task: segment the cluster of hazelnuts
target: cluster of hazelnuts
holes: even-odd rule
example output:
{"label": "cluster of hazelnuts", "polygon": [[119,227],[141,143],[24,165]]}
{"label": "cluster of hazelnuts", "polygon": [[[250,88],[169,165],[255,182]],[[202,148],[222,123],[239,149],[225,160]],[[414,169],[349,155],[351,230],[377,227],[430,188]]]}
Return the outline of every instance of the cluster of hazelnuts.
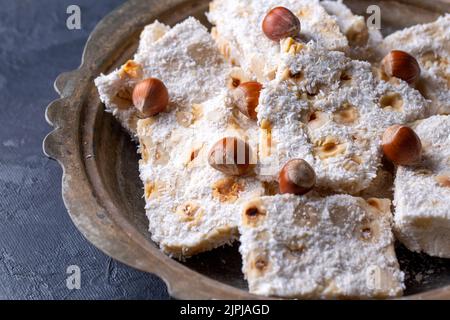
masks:
{"label": "cluster of hazelnuts", "polygon": [[[219,141],[214,145],[209,153],[208,160],[210,166],[226,175],[239,176],[249,174],[254,168],[251,148],[247,143],[235,137],[229,137]],[[406,126],[396,125],[387,129],[383,136],[382,147],[384,156],[396,165],[413,165],[420,160],[422,152],[422,145],[420,139],[412,129]],[[161,80],[154,78],[148,78],[138,83],[133,90],[132,98],[135,108],[145,117],[151,117],[167,110],[169,103],[169,94],[167,88]],[[292,159],[286,163],[280,172],[279,177],[280,192],[299,195],[305,194],[313,189],[316,183],[316,175],[313,168],[305,161],[301,159]],[[262,23],[262,30],[268,39],[277,42],[287,37],[298,38],[301,28],[299,18],[288,9],[283,7],[277,7],[268,12]],[[415,84],[421,75],[420,67],[415,58],[403,51],[393,50],[381,61],[381,70],[389,78],[394,77],[402,79],[411,85]],[[253,81],[241,83],[233,90],[234,105],[241,113],[253,120],[257,120],[257,108],[261,91],[263,87],[260,83]]]}

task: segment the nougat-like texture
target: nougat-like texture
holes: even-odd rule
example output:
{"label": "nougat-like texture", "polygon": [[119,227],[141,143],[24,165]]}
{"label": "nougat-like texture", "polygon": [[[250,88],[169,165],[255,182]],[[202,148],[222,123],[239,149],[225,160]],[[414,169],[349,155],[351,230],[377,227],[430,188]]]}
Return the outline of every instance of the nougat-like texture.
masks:
{"label": "nougat-like texture", "polygon": [[395,195],[394,199],[395,209],[395,225],[397,236],[411,251],[424,252],[432,256],[450,258],[450,116],[435,116],[415,123],[412,127],[421,139],[423,147],[423,158],[419,165],[409,167],[399,166],[397,172],[395,180]]}

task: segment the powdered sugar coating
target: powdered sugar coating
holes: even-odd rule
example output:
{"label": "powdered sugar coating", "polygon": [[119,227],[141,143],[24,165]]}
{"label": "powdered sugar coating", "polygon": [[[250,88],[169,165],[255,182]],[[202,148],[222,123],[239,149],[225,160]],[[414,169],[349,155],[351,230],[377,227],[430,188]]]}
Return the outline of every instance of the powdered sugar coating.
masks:
{"label": "powdered sugar coating", "polygon": [[395,181],[395,225],[398,237],[411,251],[424,252],[434,256],[450,258],[450,116],[434,116],[414,124],[413,128],[421,139],[423,147],[423,160],[419,165],[412,167],[399,166]]}
{"label": "powdered sugar coating", "polygon": [[345,195],[339,195],[322,198],[311,196],[278,195],[273,197],[265,197],[254,199],[243,207],[241,222],[241,244],[240,251],[243,257],[243,271],[249,284],[250,292],[261,295],[294,298],[373,298],[394,297],[402,294],[403,282],[403,274],[399,269],[393,246],[394,240],[391,230],[392,216],[390,212],[390,201],[377,199],[365,200]]}
{"label": "powdered sugar coating", "polygon": [[247,73],[256,75],[258,81],[262,82],[273,77],[278,62],[279,50],[279,43],[269,40],[262,31],[262,22],[267,13],[274,7],[282,6],[287,8],[299,17],[301,24],[301,38],[306,41],[313,40],[319,42],[329,50],[346,50],[348,46],[347,39],[340,32],[336,19],[327,14],[317,0],[215,0],[210,3],[209,21],[214,25],[213,34],[222,52],[232,63],[240,65]]}
{"label": "powdered sugar coating", "polygon": [[[192,110],[179,109],[158,116],[152,119],[138,121],[138,134],[142,156],[140,164],[141,178],[145,186],[147,215],[150,223],[149,229],[153,240],[159,244],[164,252],[178,258],[185,258],[201,252],[209,250],[234,241],[238,235],[237,229],[240,203],[246,199],[264,194],[264,189],[261,183],[252,177],[229,177],[209,166],[207,158],[210,149],[216,142],[225,137],[238,137],[245,140],[247,133],[243,119],[237,119],[227,102],[227,96],[225,92],[200,105],[195,105]],[[191,119],[186,123],[183,119]]]}
{"label": "powdered sugar coating", "polygon": [[[169,90],[170,104],[169,108],[188,107],[194,103],[199,103],[205,101],[219,93],[225,86],[226,80],[226,74],[230,72],[230,67],[224,61],[208,31],[201,23],[193,18],[189,18],[171,29],[157,21],[145,28],[142,34],[138,51],[132,61],[138,70],[136,76],[131,76],[125,72],[123,67],[107,75],[101,75],[95,81],[101,100],[105,103],[107,110],[112,112],[130,133],[136,134],[136,122],[141,116],[133,107],[130,94],[137,82],[150,77],[161,79]],[[118,100],[117,96],[121,91],[125,91],[127,98]]]}
{"label": "powdered sugar coating", "polygon": [[421,67],[421,79],[417,86],[425,96],[433,101],[433,107],[430,111],[430,115],[445,114],[450,114],[450,14],[440,17],[437,21],[428,24],[418,25],[393,33],[384,40],[383,45],[383,53],[386,54],[392,50],[402,50],[407,52],[414,56],[418,61]]}

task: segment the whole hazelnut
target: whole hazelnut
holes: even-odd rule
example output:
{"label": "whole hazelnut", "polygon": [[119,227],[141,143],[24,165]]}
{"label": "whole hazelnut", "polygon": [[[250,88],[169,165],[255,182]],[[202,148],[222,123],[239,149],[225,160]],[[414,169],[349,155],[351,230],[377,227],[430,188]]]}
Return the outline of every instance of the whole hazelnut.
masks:
{"label": "whole hazelnut", "polygon": [[262,88],[262,84],[255,82],[246,82],[240,84],[233,92],[233,97],[235,105],[240,112],[249,118],[253,120],[257,120],[257,114],[256,109],[259,103],[259,99]]}
{"label": "whole hazelnut", "polygon": [[236,137],[227,137],[218,141],[211,149],[208,156],[208,162],[211,167],[227,175],[234,176],[240,176],[250,172],[254,166],[251,162],[252,160],[252,152],[251,148],[247,143]]}
{"label": "whole hazelnut", "polygon": [[167,88],[161,80],[154,78],[148,78],[138,83],[135,87],[133,91],[132,98],[134,106],[146,117],[151,117],[161,112],[165,111],[169,103],[169,94]]}
{"label": "whole hazelnut", "polygon": [[388,128],[383,134],[382,145],[383,152],[387,159],[397,165],[402,165],[404,166],[413,165],[420,161],[422,153],[422,144],[420,139],[412,129],[406,126],[399,125],[395,125]]}
{"label": "whole hazelnut", "polygon": [[277,42],[285,38],[289,37],[296,38],[300,32],[301,26],[300,22],[296,15],[288,9],[284,7],[276,7],[267,13],[263,21],[262,25],[262,29],[265,35],[270,39]]}
{"label": "whole hazelnut", "polygon": [[316,175],[314,170],[305,160],[301,159],[293,159],[288,162],[285,165],[282,169],[279,175],[279,182],[280,192],[283,194],[288,194],[303,195],[307,193],[313,189],[316,183]]}
{"label": "whole hazelnut", "polygon": [[401,79],[405,81],[409,84],[415,84],[419,78],[421,73],[420,67],[416,59],[412,56],[406,52],[397,50],[392,50],[389,54],[385,56],[381,63],[381,67],[384,73],[389,77],[395,77]]}

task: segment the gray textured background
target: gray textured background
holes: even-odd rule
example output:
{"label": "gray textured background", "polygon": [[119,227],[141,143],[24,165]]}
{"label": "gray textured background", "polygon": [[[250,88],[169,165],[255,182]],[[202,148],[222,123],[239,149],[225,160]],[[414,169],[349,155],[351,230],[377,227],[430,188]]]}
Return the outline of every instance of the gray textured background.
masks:
{"label": "gray textured background", "polygon": [[[77,68],[80,62],[83,47],[89,34],[100,19],[124,1],[120,0],[0,0],[0,299],[169,299],[164,283],[156,277],[134,270],[111,259],[89,244],[75,228],[66,212],[61,196],[61,169],[57,163],[44,157],[41,146],[43,138],[50,130],[44,119],[45,105],[58,97],[53,89],[54,78],[62,72]],[[71,4],[80,5],[82,13],[82,30],[69,31],[66,27],[66,9]],[[82,269],[82,289],[70,291],[66,287],[66,267],[75,264]]]}

